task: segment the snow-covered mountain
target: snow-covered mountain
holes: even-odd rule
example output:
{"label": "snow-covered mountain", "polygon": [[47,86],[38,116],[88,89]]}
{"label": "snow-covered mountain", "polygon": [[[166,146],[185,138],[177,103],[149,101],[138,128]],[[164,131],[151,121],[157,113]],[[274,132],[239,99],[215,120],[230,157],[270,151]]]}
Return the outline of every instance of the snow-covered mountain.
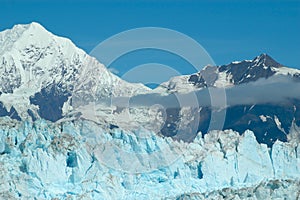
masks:
{"label": "snow-covered mountain", "polygon": [[56,121],[62,117],[63,108],[67,110],[70,105],[69,99],[75,96],[79,104],[79,100],[86,103],[108,97],[113,96],[130,96],[150,90],[141,84],[134,84],[126,82],[109,72],[106,67],[80,49],[75,46],[69,39],[53,35],[38,23],[32,23],[24,25],[16,25],[11,29],[0,32],[0,116],[9,115],[16,119],[38,118],[41,117],[52,121]]}

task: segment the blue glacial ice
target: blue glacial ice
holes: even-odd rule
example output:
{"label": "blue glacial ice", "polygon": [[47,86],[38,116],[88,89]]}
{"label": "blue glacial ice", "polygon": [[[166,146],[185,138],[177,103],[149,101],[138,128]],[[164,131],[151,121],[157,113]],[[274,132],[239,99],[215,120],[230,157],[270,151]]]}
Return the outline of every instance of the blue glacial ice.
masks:
{"label": "blue glacial ice", "polygon": [[198,199],[217,198],[226,189],[234,190],[236,195],[235,199],[241,199],[237,191],[245,191],[250,194],[256,188],[252,199],[269,198],[265,190],[279,198],[286,195],[292,198],[299,193],[300,167],[300,147],[299,142],[294,140],[286,143],[277,141],[270,150],[266,145],[257,143],[255,136],[250,130],[241,135],[231,130],[221,131],[213,131],[201,138],[201,132],[192,143],[185,143],[181,141],[174,141],[170,138],[162,137],[142,129],[136,132],[130,132],[118,129],[108,129],[89,121],[65,122],[61,125],[40,120],[33,123],[27,122],[18,122],[4,117],[0,124],[0,197],[12,199],[66,199],[174,199],[184,197],[188,199]]}

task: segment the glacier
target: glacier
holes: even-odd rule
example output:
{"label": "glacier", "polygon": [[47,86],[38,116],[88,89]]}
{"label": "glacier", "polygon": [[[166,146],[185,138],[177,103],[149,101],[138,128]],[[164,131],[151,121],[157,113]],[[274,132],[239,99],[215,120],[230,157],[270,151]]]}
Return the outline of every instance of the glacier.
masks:
{"label": "glacier", "polygon": [[146,130],[141,129],[133,132],[122,130],[118,128],[109,128],[88,120],[68,121],[60,123],[54,123],[44,120],[38,120],[34,122],[13,120],[9,118],[2,118],[0,122],[0,199],[69,199],[284,199],[295,199],[300,198],[300,158],[299,129],[295,127],[289,142],[276,141],[271,148],[257,142],[253,132],[247,131],[241,135],[231,130],[219,131],[212,131],[202,137],[200,132],[192,143],[175,141],[171,138],[161,136]]}

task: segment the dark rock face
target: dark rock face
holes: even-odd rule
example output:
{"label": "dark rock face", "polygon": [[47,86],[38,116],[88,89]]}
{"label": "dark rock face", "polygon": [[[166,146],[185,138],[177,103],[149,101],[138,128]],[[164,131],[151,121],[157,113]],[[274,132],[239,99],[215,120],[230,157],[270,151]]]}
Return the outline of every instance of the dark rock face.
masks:
{"label": "dark rock face", "polygon": [[164,125],[161,131],[161,132],[164,136],[173,137],[171,136],[176,136],[177,133],[178,135],[178,125],[180,122],[180,108],[170,108],[166,109],[167,116],[166,114],[166,120]]}
{"label": "dark rock face", "polygon": [[255,58],[251,61],[243,61],[236,63],[232,63],[225,65],[214,67],[208,67],[196,74],[191,75],[188,81],[194,85],[199,88],[204,88],[209,86],[213,86],[217,78],[219,72],[224,72],[226,73],[229,78],[230,75],[231,79],[229,81],[235,85],[246,83],[257,80],[261,78],[268,78],[275,74],[271,67],[276,68],[282,67],[282,65],[272,59],[269,55],[265,54],[261,54],[261,55]]}
{"label": "dark rock face", "polygon": [[251,63],[244,61],[238,64],[230,64],[226,66],[222,66],[221,65],[220,70],[226,70],[226,74],[227,73],[232,75],[232,82],[236,85],[249,82],[258,80],[260,78],[268,78],[274,74],[275,72],[272,71],[270,67],[267,67],[265,68],[259,65],[257,66],[253,66],[252,63]]}
{"label": "dark rock face", "polygon": [[10,111],[7,111],[7,110],[4,106],[2,102],[0,102],[0,117],[8,116],[13,119],[15,119],[21,121],[21,119],[17,112],[13,106],[11,107]]}
{"label": "dark rock face", "polygon": [[[248,130],[253,131],[258,142],[266,144],[270,147],[278,140],[285,142],[287,139],[287,135],[293,122],[298,126],[300,126],[300,100],[291,100],[291,101],[276,105],[263,104],[253,105],[240,105],[227,108],[226,116],[223,128],[222,130],[231,129],[240,133],[241,134]],[[180,130],[178,127],[182,120],[179,115],[180,109],[175,109],[175,108],[167,110],[168,117],[165,125],[161,131],[163,135],[171,137],[189,142],[196,138],[197,132],[201,131],[204,136],[207,132],[211,121],[212,108],[208,107],[202,107],[200,112],[198,113],[199,117],[198,124],[193,128],[184,130],[184,134],[181,134]]]}
{"label": "dark rock face", "polygon": [[258,64],[259,62],[259,65],[265,64],[263,65],[268,66],[278,68],[284,66],[282,65],[281,64],[277,62],[267,54],[261,54],[261,55],[255,58],[254,61],[258,60],[257,61]]}
{"label": "dark rock face", "polygon": [[205,88],[209,86],[212,86],[215,82],[217,80],[218,76],[217,71],[218,73],[218,67],[214,66],[207,66],[205,69],[200,72],[199,72],[196,74],[191,75],[189,79],[187,80],[195,86],[199,88]]}
{"label": "dark rock face", "polygon": [[0,94],[3,93],[13,93],[13,90],[21,86],[21,76],[20,72],[17,68],[15,63],[9,63],[5,58],[1,58],[3,59],[0,62],[0,67],[1,65],[0,72],[0,84],[1,82],[0,89]]}
{"label": "dark rock face", "polygon": [[38,94],[37,92],[34,96],[30,97],[30,103],[36,105],[40,106],[39,107],[38,113],[40,117],[50,121],[54,122],[62,118],[62,110],[63,104],[67,101],[69,96],[71,96],[71,94],[67,92],[65,92],[61,89],[60,85],[54,84],[52,84],[42,89]]}
{"label": "dark rock face", "polygon": [[268,78],[274,74],[276,72],[272,71],[271,67],[275,67],[276,68],[282,66],[266,54],[263,54],[258,57],[257,57],[252,61],[251,62],[247,61],[243,61],[239,63],[232,63],[228,65],[224,65],[219,68],[220,73],[224,71],[228,74],[232,74],[232,82],[236,85],[249,82],[258,80],[260,78]]}
{"label": "dark rock face", "polygon": [[32,110],[28,109],[27,112],[30,117],[31,117],[32,121],[36,121],[37,118],[34,114]]}
{"label": "dark rock face", "polygon": [[198,74],[191,75],[189,79],[187,80],[195,86],[199,88],[206,88],[207,86],[206,82],[202,75],[198,73]]}
{"label": "dark rock face", "polygon": [[293,75],[293,80],[299,82],[300,82],[300,73],[297,73]]}
{"label": "dark rock face", "polygon": [[287,134],[289,133],[293,120],[297,118],[297,114],[294,108],[299,109],[300,103],[299,101],[297,102],[291,102],[279,105],[267,105],[267,104],[248,106],[237,106],[231,107],[227,110],[227,114],[224,129],[232,129],[241,133],[248,129],[254,131],[256,138],[259,143],[263,143],[269,145],[267,146],[272,146],[277,139],[284,142],[287,141]]}

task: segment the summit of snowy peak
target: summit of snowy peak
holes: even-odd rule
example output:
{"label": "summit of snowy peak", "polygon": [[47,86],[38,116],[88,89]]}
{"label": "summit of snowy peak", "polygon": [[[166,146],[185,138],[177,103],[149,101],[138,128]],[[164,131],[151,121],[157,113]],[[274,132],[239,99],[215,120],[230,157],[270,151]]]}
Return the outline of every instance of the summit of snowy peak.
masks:
{"label": "summit of snowy peak", "polygon": [[232,65],[237,65],[243,63],[254,64],[259,65],[263,66],[261,65],[272,67],[280,67],[284,66],[282,65],[276,61],[269,55],[267,53],[263,53],[257,56],[253,59],[249,60],[244,60],[234,61],[227,65],[234,64]]}
{"label": "summit of snowy peak", "polygon": [[6,40],[10,38],[17,38],[21,37],[23,33],[28,31],[29,32],[32,34],[45,33],[51,34],[50,32],[45,29],[42,25],[36,22],[31,22],[33,23],[25,24],[20,24],[14,25],[11,29],[7,29],[1,32],[0,33],[1,36],[11,36],[8,38],[2,38],[3,40],[6,39]]}
{"label": "summit of snowy peak", "polygon": [[219,74],[225,74],[228,79],[232,84],[237,85],[241,84],[255,81],[261,78],[268,78],[276,74],[276,70],[284,66],[282,65],[276,61],[267,54],[265,53],[264,53],[257,56],[252,60],[245,60],[237,62],[231,62],[230,64],[219,66]]}
{"label": "summit of snowy peak", "polygon": [[257,64],[258,65],[262,65],[272,67],[278,68],[284,66],[282,65],[273,59],[272,57],[265,53],[262,53],[262,54],[258,56],[253,59],[253,63]]}
{"label": "summit of snowy peak", "polygon": [[44,32],[42,31],[46,32],[45,31],[49,33],[42,25],[37,22],[32,22],[28,24],[22,24],[16,25],[11,29],[15,31],[24,30],[29,30],[33,32]]}
{"label": "summit of snowy peak", "polygon": [[[43,31],[47,31],[43,26],[38,23],[34,22],[33,22],[29,24],[20,24],[14,25],[11,29],[7,29],[1,32],[0,33],[1,36],[13,35],[14,32],[15,36],[16,37],[21,36],[21,34],[25,31],[29,30],[34,31],[32,30],[38,31],[36,30]],[[3,37],[2,39],[4,39]],[[7,39],[6,37],[5,39]]]}
{"label": "summit of snowy peak", "polygon": [[57,36],[56,36],[44,28],[40,23],[33,22],[29,24],[22,24],[13,26],[12,29],[8,29],[4,31],[0,32],[0,55],[13,51],[12,53],[16,56],[20,51],[34,47],[41,48],[49,48],[49,46],[59,46],[65,48],[71,48],[69,47],[75,48],[75,46],[69,39]]}
{"label": "summit of snowy peak", "polygon": [[30,23],[26,26],[34,27],[40,29],[46,30],[40,23],[36,22],[32,22]]}

